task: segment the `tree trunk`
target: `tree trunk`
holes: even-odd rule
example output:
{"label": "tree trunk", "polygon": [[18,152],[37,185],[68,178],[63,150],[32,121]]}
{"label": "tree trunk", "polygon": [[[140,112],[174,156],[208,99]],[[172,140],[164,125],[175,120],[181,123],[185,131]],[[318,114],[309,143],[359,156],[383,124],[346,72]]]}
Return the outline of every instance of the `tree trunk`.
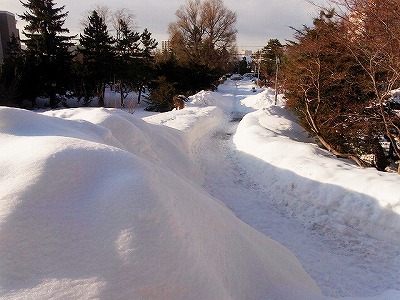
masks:
{"label": "tree trunk", "polygon": [[389,164],[389,162],[379,141],[377,137],[374,142],[375,143],[374,148],[374,164],[376,169],[380,171],[385,171],[386,168]]}
{"label": "tree trunk", "polygon": [[307,115],[310,124],[314,132],[317,136],[318,139],[325,148],[330,152],[336,156],[340,158],[350,159],[354,161],[357,165],[361,167],[365,167],[365,163],[358,157],[354,155],[346,153],[342,153],[333,148],[325,139],[321,133],[319,127],[316,122],[315,118],[313,118],[313,116],[310,111],[309,105],[306,102],[306,107]]}
{"label": "tree trunk", "polygon": [[33,109],[36,105],[36,96],[32,96],[31,101],[31,108]]}
{"label": "tree trunk", "polygon": [[352,160],[359,166],[364,168],[365,166],[365,164],[361,159],[354,155],[346,153],[342,153],[333,148],[323,137],[320,133],[317,133],[317,136],[319,140],[326,149],[333,154],[339,158],[351,159]]}
{"label": "tree trunk", "polygon": [[56,108],[57,103],[56,98],[56,94],[55,89],[52,85],[50,88],[50,107],[54,109],[55,108]]}
{"label": "tree trunk", "polygon": [[124,102],[124,97],[123,93],[122,86],[120,86],[120,107],[123,108],[125,107]]}
{"label": "tree trunk", "polygon": [[140,84],[138,91],[138,104],[140,104],[141,100],[141,95],[143,86],[141,85]]}
{"label": "tree trunk", "polygon": [[105,105],[104,97],[105,91],[105,85],[102,83],[99,88],[98,95],[99,103],[99,107],[104,107]]}

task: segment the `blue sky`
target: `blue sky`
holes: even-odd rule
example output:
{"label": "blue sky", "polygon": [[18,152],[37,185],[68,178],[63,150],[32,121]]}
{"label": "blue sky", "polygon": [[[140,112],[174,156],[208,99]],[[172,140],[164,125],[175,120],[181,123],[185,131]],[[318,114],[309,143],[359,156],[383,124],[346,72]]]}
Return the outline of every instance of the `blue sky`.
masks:
{"label": "blue sky", "polygon": [[[318,9],[304,0],[224,0],[225,6],[236,13],[238,17],[237,24],[238,35],[237,36],[237,42],[239,50],[247,49],[251,50],[255,50],[266,45],[267,41],[272,38],[277,38],[283,41],[292,37],[293,31],[290,27],[300,28],[304,24],[310,24]],[[96,4],[108,6],[112,10],[127,8],[135,14],[139,32],[146,27],[161,44],[161,40],[168,39],[168,23],[175,21],[175,13],[178,8],[186,2],[186,0],[170,0],[166,1],[154,0],[132,0],[128,1],[124,0],[55,0],[57,6],[65,5],[65,11],[69,11],[69,15],[66,21],[65,26],[74,34],[82,32],[79,24],[81,20],[85,18],[87,12],[94,8]],[[17,14],[23,13],[24,9],[18,0],[0,0],[0,10],[5,10]],[[24,24],[20,20],[16,26],[22,31]],[[316,3],[325,3],[325,0],[317,0]]]}

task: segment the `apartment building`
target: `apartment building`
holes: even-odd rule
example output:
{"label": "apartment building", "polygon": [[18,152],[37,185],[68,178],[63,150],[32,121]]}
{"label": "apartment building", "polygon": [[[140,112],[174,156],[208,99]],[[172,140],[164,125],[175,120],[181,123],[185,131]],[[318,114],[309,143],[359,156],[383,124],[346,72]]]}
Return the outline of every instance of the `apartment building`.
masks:
{"label": "apartment building", "polygon": [[161,48],[162,52],[167,52],[171,51],[171,45],[170,40],[162,40],[161,44]]}
{"label": "apartment building", "polygon": [[10,38],[14,35],[19,38],[19,32],[17,28],[16,27],[16,20],[15,15],[9,12],[5,11],[0,11],[0,63],[1,65],[6,54],[6,50],[8,42],[10,41]]}

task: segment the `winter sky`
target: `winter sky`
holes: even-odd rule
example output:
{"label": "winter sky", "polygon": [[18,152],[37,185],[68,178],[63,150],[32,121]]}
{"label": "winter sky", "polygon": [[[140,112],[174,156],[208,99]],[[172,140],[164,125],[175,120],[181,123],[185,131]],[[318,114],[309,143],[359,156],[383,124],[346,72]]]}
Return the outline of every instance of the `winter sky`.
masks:
{"label": "winter sky", "polygon": [[[310,24],[319,9],[304,0],[224,0],[226,6],[237,14],[238,18],[236,27],[238,31],[237,42],[239,50],[249,49],[250,50],[255,50],[266,45],[267,41],[272,38],[277,38],[284,42],[285,39],[292,39],[293,31],[290,27],[300,28],[304,24]],[[87,12],[94,8],[96,4],[108,6],[113,11],[119,9],[126,8],[130,10],[135,14],[139,32],[147,27],[161,45],[161,40],[168,39],[168,24],[176,20],[175,13],[180,6],[186,3],[186,0],[148,0],[144,1],[136,0],[84,0],[56,0],[57,6],[65,5],[65,11],[70,12],[65,24],[72,34],[77,34],[83,31],[78,23],[87,16]],[[0,11],[8,11],[17,15],[22,13],[24,10],[19,0],[0,0]],[[24,25],[20,20],[17,25],[21,32]],[[325,3],[325,0],[316,0],[315,3]]]}

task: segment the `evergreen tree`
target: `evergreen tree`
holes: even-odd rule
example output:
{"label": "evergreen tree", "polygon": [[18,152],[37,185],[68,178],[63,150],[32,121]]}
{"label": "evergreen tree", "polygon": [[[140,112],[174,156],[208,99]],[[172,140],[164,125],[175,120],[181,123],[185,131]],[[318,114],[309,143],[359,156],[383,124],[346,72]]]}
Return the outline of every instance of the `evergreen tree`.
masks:
{"label": "evergreen tree", "polygon": [[116,43],[115,47],[117,56],[122,58],[124,60],[128,60],[132,58],[137,57],[140,51],[140,37],[139,33],[132,30],[124,20],[120,19],[118,22],[118,27],[117,32]]}
{"label": "evergreen tree", "polygon": [[[352,159],[359,165],[374,164],[377,169],[384,170],[388,163],[398,163],[400,134],[400,117],[391,104],[393,90],[400,85],[399,32],[399,8],[391,0],[373,1],[367,0],[335,1],[331,3],[340,4],[345,8],[340,14],[330,9],[322,10],[319,17],[314,20],[313,27],[305,27],[301,30],[296,30],[296,41],[291,43],[287,49],[287,62],[285,66],[285,93],[287,104],[299,117],[303,124],[319,141],[327,149],[337,156]],[[380,144],[383,139],[391,143],[387,155],[383,152]],[[366,158],[372,156],[374,160],[362,161]],[[397,170],[400,174],[400,163]]]}
{"label": "evergreen tree", "polygon": [[118,22],[116,42],[116,46],[115,46],[117,62],[116,75],[117,84],[120,94],[120,103],[121,107],[124,107],[124,100],[129,92],[133,89],[134,82],[137,82],[137,76],[139,69],[137,63],[141,54],[140,43],[140,36],[138,32],[133,31],[123,19],[119,19]]}
{"label": "evergreen tree", "polygon": [[152,87],[149,100],[154,104],[146,109],[149,110],[158,111],[161,112],[165,112],[173,109],[174,105],[173,100],[174,95],[177,93],[173,85],[169,82],[167,80],[164,76],[160,76],[159,78],[155,79],[152,83],[153,87]]}
{"label": "evergreen tree", "polygon": [[392,163],[397,164],[397,170],[400,174],[400,116],[398,112],[392,105],[392,92],[400,86],[400,18],[399,20],[400,8],[398,0],[348,0],[334,1],[341,6],[341,11],[349,13],[344,13],[340,16],[344,21],[346,28],[346,33],[343,37],[345,42],[365,74],[364,84],[373,96],[373,100],[369,103],[368,110],[374,113],[369,119],[369,123],[376,123],[375,128],[382,125],[385,129],[379,134],[381,139],[384,136],[390,144],[390,148],[397,157],[391,157]]}
{"label": "evergreen tree", "polygon": [[136,87],[138,91],[138,102],[140,105],[142,91],[147,84],[152,80],[152,74],[154,67],[154,57],[153,53],[156,48],[158,44],[155,39],[151,38],[151,33],[145,28],[143,32],[140,36],[140,40],[142,45],[141,52],[141,59],[137,63],[138,70],[136,83]]}
{"label": "evergreen tree", "polygon": [[281,62],[283,57],[283,46],[278,39],[270,39],[265,47],[263,48],[262,53],[261,68],[262,72],[268,80],[270,80],[274,78],[276,74],[277,66],[278,66],[277,62]]}
{"label": "evergreen tree", "polygon": [[83,74],[85,87],[86,91],[85,100],[89,102],[89,97],[96,93],[99,101],[99,106],[104,106],[104,93],[106,83],[110,82],[110,79],[113,74],[115,59],[115,55],[113,45],[115,41],[110,35],[106,24],[102,17],[100,17],[97,11],[93,11],[91,15],[88,18],[88,24],[86,28],[84,28],[84,33],[80,35],[80,44],[81,46],[79,50],[83,56],[82,62],[86,73]]}
{"label": "evergreen tree", "polygon": [[143,57],[148,58],[154,57],[153,56],[153,52],[156,48],[158,44],[155,39],[151,38],[151,34],[148,30],[146,27],[140,37],[141,38],[141,42],[143,46],[142,53]]}
{"label": "evergreen tree", "polygon": [[20,40],[14,35],[12,35],[7,45],[5,53],[4,63],[1,69],[0,80],[0,104],[3,105],[13,106],[16,105],[20,97],[21,89],[21,81],[23,74],[24,60],[24,56],[21,47]]}
{"label": "evergreen tree", "polygon": [[251,71],[251,69],[248,62],[247,61],[246,57],[241,57],[243,58],[239,61],[238,62],[238,73],[242,75]]}
{"label": "evergreen tree", "polygon": [[5,59],[6,61],[15,63],[20,60],[23,56],[23,52],[21,46],[20,39],[13,34],[12,34],[5,50],[6,56],[5,54]]}
{"label": "evergreen tree", "polygon": [[346,29],[340,21],[335,19],[333,11],[322,11],[319,18],[314,19],[314,27],[306,27],[296,32],[296,42],[291,43],[288,47],[287,52],[288,61],[284,68],[287,106],[295,112],[304,126],[317,138],[321,145],[337,156],[354,160],[359,166],[364,166],[365,162],[361,158],[363,154],[371,153],[369,148],[375,139],[379,125],[372,122],[373,111],[365,109],[369,106],[371,95],[365,90],[362,70],[343,41],[343,37]]}
{"label": "evergreen tree", "polygon": [[68,12],[62,12],[66,6],[56,7],[56,3],[52,0],[29,0],[26,2],[21,2],[23,6],[27,11],[20,15],[21,19],[27,22],[23,32],[27,39],[24,41],[27,47],[26,53],[27,59],[27,64],[26,69],[29,80],[30,94],[33,104],[36,97],[40,95],[49,96],[51,108],[56,106],[56,92],[61,93],[65,92],[72,57],[68,49],[72,44],[71,40],[73,36],[64,35],[70,31],[63,27]]}

